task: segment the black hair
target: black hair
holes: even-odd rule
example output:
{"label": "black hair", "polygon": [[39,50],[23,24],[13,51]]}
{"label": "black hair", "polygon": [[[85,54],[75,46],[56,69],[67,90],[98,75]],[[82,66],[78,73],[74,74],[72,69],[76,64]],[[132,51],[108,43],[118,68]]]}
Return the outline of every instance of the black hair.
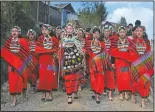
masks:
{"label": "black hair", "polygon": [[149,41],[148,36],[146,32],[144,32],[143,38],[145,41]]}
{"label": "black hair", "polygon": [[135,26],[132,28],[132,32],[134,32],[136,30],[137,26]]}
{"label": "black hair", "polygon": [[39,27],[41,28],[43,24],[40,24]]}
{"label": "black hair", "polygon": [[131,22],[128,26],[129,28],[129,26],[133,26],[133,24]]}
{"label": "black hair", "polygon": [[56,36],[56,33],[52,30],[49,35],[52,37],[52,36]]}
{"label": "black hair", "polygon": [[140,26],[141,25],[141,21],[140,20],[136,20],[135,22],[135,26]]}
{"label": "black hair", "polygon": [[92,32],[95,33],[95,32],[99,32],[100,34],[100,29],[96,27],[95,27]]}
{"label": "black hair", "polygon": [[84,32],[83,29],[78,29],[78,33],[80,31],[82,31],[83,35],[83,39],[84,38],[86,37]]}
{"label": "black hair", "polygon": [[85,32],[90,32],[91,28],[86,28]]}

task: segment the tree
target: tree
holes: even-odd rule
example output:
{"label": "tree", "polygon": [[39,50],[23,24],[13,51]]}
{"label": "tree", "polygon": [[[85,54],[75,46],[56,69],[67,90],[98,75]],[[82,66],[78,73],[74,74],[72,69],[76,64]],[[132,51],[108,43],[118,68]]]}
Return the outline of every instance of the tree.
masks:
{"label": "tree", "polygon": [[78,13],[79,15],[79,19],[80,23],[84,26],[82,27],[86,27],[84,28],[88,27],[98,26],[102,23],[101,22],[105,20],[108,14],[108,11],[107,13],[106,8],[104,2],[83,2],[82,4],[82,8],[80,8]]}
{"label": "tree", "polygon": [[22,1],[18,2],[14,2],[15,8],[16,9],[17,9],[19,10],[16,10],[15,17],[16,18],[15,21],[15,25],[17,25],[21,27],[22,31],[23,34],[27,34],[26,33],[29,29],[34,27],[35,23],[34,22],[30,17],[31,16],[30,13],[31,10],[30,3],[31,2],[25,1],[24,2]]}
{"label": "tree", "polygon": [[96,12],[95,13],[95,17],[97,17],[97,19],[95,20],[97,20],[96,24],[99,25],[100,25],[102,21],[106,20],[108,13],[106,10],[105,3],[101,2],[96,2],[95,5]]}
{"label": "tree", "polygon": [[117,32],[120,26],[120,24],[117,24],[115,30],[115,32]]}
{"label": "tree", "polygon": [[2,22],[1,27],[2,28],[1,31],[3,36],[6,36],[11,33],[9,33],[12,26],[17,25],[21,27],[22,31],[22,33],[26,33],[29,28],[33,28],[34,24],[34,22],[30,17],[30,10],[31,12],[30,2],[28,1],[13,1],[5,2],[7,1],[2,1],[1,4],[1,20]]}
{"label": "tree", "polygon": [[121,17],[120,22],[119,22],[121,26],[125,26],[126,28],[127,24],[126,19],[125,17]]}
{"label": "tree", "polygon": [[3,1],[2,3],[1,1],[1,36],[4,38],[1,38],[1,47],[2,45],[6,39],[6,35],[7,37],[9,33],[7,32],[10,32],[10,29],[14,24],[16,18],[14,17],[16,12],[15,7],[13,4],[12,6],[12,2]]}

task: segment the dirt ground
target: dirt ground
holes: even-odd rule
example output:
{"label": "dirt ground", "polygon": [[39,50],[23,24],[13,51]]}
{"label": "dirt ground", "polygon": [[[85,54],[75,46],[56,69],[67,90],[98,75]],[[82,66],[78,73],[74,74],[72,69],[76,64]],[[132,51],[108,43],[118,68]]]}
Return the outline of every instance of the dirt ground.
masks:
{"label": "dirt ground", "polygon": [[127,101],[126,100],[122,101],[119,100],[119,98],[117,90],[114,92],[114,101],[109,101],[107,96],[102,95],[100,104],[96,104],[95,99],[94,101],[91,97],[92,94],[90,90],[89,86],[85,87],[83,90],[78,92],[79,98],[77,99],[73,99],[73,102],[70,106],[67,102],[67,96],[65,92],[64,91],[63,93],[61,89],[57,91],[53,92],[53,94],[54,98],[52,102],[43,102],[40,100],[41,94],[37,92],[38,93],[32,94],[31,95],[30,90],[28,87],[27,93],[28,99],[29,97],[28,101],[23,101],[21,96],[18,96],[18,103],[16,107],[12,107],[10,106],[12,98],[11,100],[11,98],[8,91],[8,84],[6,83],[2,85],[1,92],[1,110],[4,111],[153,111],[153,98],[151,94],[149,98],[148,97],[149,101],[146,103],[148,108],[144,109],[140,107],[140,98],[138,94],[136,97],[137,99],[137,103],[135,104],[132,103],[131,99]]}

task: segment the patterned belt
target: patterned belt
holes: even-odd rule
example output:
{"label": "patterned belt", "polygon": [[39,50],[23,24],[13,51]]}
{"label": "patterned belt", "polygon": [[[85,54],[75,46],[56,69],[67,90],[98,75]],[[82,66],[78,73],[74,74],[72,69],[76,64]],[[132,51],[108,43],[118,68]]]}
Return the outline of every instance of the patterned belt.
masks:
{"label": "patterned belt", "polygon": [[65,72],[65,75],[74,74],[72,73],[76,73],[82,68],[77,69],[72,71]]}
{"label": "patterned belt", "polygon": [[121,72],[128,72],[129,71],[129,67],[122,67],[121,70]]}
{"label": "patterned belt", "polygon": [[51,65],[40,64],[39,67],[39,68],[44,69],[46,69],[50,71],[50,70],[57,71],[57,68],[55,66]]}

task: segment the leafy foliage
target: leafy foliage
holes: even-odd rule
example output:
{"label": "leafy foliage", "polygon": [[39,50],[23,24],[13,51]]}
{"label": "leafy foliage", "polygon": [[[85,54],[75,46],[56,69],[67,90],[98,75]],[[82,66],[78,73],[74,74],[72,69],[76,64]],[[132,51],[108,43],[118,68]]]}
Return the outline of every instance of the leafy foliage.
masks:
{"label": "leafy foliage", "polygon": [[82,24],[84,28],[88,27],[92,27],[96,25],[98,26],[100,25],[102,21],[106,20],[106,18],[108,14],[108,12],[106,10],[105,3],[103,2],[83,2],[82,4],[82,8],[79,9],[79,20],[81,24]]}
{"label": "leafy foliage", "polygon": [[125,26],[126,28],[127,24],[126,19],[125,17],[121,17],[120,24],[121,26]]}

